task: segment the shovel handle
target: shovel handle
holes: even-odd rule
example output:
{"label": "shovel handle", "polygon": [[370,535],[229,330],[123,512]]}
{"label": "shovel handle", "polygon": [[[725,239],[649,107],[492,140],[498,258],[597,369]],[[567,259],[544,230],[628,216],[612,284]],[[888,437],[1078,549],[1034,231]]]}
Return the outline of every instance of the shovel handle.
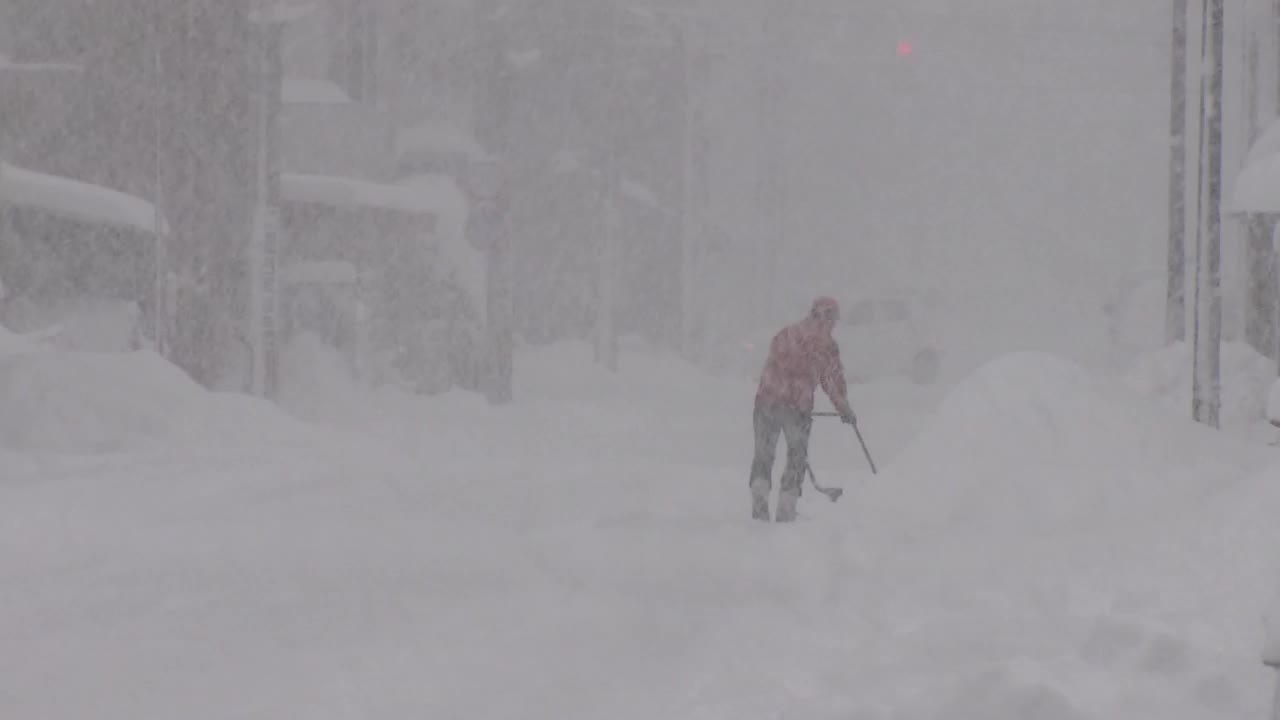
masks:
{"label": "shovel handle", "polygon": [[[861,447],[864,454],[873,474],[877,474],[877,470],[858,426],[855,424],[852,425]],[[840,413],[825,412],[815,412],[811,414],[814,417],[840,417]]]}

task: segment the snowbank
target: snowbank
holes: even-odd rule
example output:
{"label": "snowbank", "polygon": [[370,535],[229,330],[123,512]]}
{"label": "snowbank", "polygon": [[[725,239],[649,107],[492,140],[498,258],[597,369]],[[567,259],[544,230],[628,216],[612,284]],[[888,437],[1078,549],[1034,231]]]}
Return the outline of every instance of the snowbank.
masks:
{"label": "snowbank", "polygon": [[1045,353],[1016,353],[992,360],[959,385],[943,400],[934,418],[874,487],[884,488],[876,501],[895,508],[900,522],[950,526],[958,524],[992,533],[1049,532],[1090,527],[1108,519],[1141,518],[1161,503],[1201,492],[1213,474],[1213,458],[1222,456],[1221,439],[1188,422],[1183,424],[1149,407],[1143,399],[1063,359]]}
{"label": "snowbank", "polygon": [[[1221,350],[1222,405],[1220,415],[1221,425],[1225,428],[1241,427],[1265,421],[1268,392],[1276,376],[1275,364],[1244,342],[1225,342]],[[1127,386],[1178,415],[1186,417],[1190,415],[1193,368],[1192,348],[1188,343],[1182,342],[1140,356],[1123,378]]]}
{"label": "snowbank", "polygon": [[161,357],[148,351],[128,353],[98,353],[47,350],[0,355],[0,447],[22,451],[79,453],[104,453],[160,450],[181,446],[253,445],[268,441],[287,427],[283,417],[268,405],[244,396],[210,394]]}
{"label": "snowbank", "polygon": [[[265,715],[289,717],[308,707],[330,715],[465,717],[860,718],[886,720],[1260,717],[1270,679],[1258,663],[1259,613],[1280,524],[1266,521],[1280,503],[1277,478],[1214,472],[1235,462],[1236,447],[1189,423],[1179,424],[1067,361],[1038,353],[1001,357],[958,386],[907,453],[835,505],[806,493],[797,525],[761,525],[746,518],[752,384],[713,381],[674,355],[627,339],[616,375],[596,366],[586,343],[520,349],[515,404],[494,409],[477,398],[371,395],[351,386],[338,357],[310,340],[291,345],[286,358],[295,401],[314,402],[314,390],[379,443],[274,446],[245,462],[220,462],[239,445],[159,463],[71,458],[65,465],[79,481],[0,485],[0,547],[15,548],[5,568],[11,591],[2,618],[11,714],[26,717],[171,717],[189,710],[194,692],[206,717],[232,716],[250,705]],[[23,399],[22,410],[119,419],[126,426],[211,416],[208,397],[153,355],[119,356],[113,373],[90,356],[46,353],[56,373],[33,361],[0,373],[0,419],[28,384],[55,401]],[[988,534],[949,532],[923,548],[849,519],[931,511]],[[1112,535],[1062,519],[1104,485],[1120,501],[1098,519],[1180,509],[1182,522],[1112,523]],[[885,431],[881,419],[902,397],[872,395],[863,420],[875,452]],[[815,443],[833,485],[841,473],[823,443]],[[1222,640],[1231,627],[1254,631],[1243,643]],[[149,427],[133,446],[178,430]],[[259,435],[262,428],[239,407],[233,417]],[[1056,490],[1065,510],[1035,495]],[[1190,477],[1166,471],[1191,459]]]}
{"label": "snowbank", "polygon": [[1267,420],[1273,424],[1280,425],[1280,379],[1276,379],[1271,385],[1268,396],[1266,415]]}

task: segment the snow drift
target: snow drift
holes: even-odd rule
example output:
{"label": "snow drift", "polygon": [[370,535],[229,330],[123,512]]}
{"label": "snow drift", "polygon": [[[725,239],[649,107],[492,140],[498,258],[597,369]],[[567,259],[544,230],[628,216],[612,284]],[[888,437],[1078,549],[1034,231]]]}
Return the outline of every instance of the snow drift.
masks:
{"label": "snow drift", "polygon": [[[76,453],[98,453],[163,450],[177,446],[267,443],[286,422],[283,416],[266,404],[245,396],[217,394],[206,391],[173,365],[151,351],[112,353],[71,352],[26,348],[24,343],[16,343],[21,351],[0,354],[0,447],[16,450]],[[0,344],[14,345],[12,335],[0,336]]]}
{"label": "snow drift", "polygon": [[1141,397],[1066,360],[1045,353],[1010,354],[987,363],[945,397],[934,418],[873,487],[876,505],[895,508],[896,522],[947,526],[957,524],[1014,535],[1014,527],[1039,533],[1088,527],[1109,520],[1142,518],[1160,504],[1204,493],[1220,468],[1213,464],[1230,441],[1159,412]]}
{"label": "snow drift", "polygon": [[[1225,342],[1221,349],[1222,402],[1220,420],[1223,428],[1234,428],[1255,424],[1264,420],[1269,387],[1277,375],[1274,363],[1244,342]],[[1124,382],[1132,389],[1179,415],[1186,416],[1190,413],[1193,370],[1192,348],[1187,342],[1181,342],[1140,356],[1124,377]]]}

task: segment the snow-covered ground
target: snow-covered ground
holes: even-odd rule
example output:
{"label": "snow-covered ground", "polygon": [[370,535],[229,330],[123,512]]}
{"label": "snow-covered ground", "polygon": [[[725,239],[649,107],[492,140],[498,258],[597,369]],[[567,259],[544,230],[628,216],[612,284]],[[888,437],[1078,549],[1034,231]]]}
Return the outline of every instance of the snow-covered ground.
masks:
{"label": "snow-covered ground", "polygon": [[1270,674],[1261,664],[1265,611],[1276,596],[1280,459],[1273,447],[1198,427],[1162,407],[1156,392],[1096,374],[1055,355],[1031,352],[999,356],[949,390],[886,381],[852,388],[862,427],[882,473],[873,477],[847,427],[819,424],[811,456],[821,482],[847,489],[837,504],[806,491],[797,525],[763,525],[748,520],[751,383],[712,378],[665,354],[630,346],[616,378],[591,365],[589,348],[573,345],[522,351],[515,406],[497,409],[466,393],[424,399],[344,385],[340,363],[320,358],[284,402],[299,420],[245,398],[205,393],[152,354],[61,354],[0,334],[0,716],[16,718],[642,718],[1002,719],[1262,717],[1270,699]]}

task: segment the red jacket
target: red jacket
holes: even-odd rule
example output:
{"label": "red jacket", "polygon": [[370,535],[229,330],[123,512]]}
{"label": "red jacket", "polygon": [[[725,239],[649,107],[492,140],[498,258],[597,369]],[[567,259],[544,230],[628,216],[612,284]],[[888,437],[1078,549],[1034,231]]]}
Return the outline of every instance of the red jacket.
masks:
{"label": "red jacket", "polygon": [[828,330],[818,321],[810,317],[783,328],[771,341],[769,353],[758,387],[757,399],[784,406],[806,413],[813,412],[816,387],[820,384],[838,412],[849,412],[845,375],[837,343]]}

